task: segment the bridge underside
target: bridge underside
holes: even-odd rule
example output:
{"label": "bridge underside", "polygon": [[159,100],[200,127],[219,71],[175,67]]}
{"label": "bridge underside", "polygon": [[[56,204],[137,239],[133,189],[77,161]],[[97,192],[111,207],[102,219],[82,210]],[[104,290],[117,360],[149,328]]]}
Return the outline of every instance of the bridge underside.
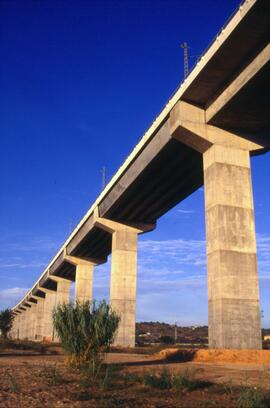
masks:
{"label": "bridge underside", "polygon": [[[204,184],[205,188],[209,301],[209,330],[210,346],[233,348],[260,348],[260,324],[258,282],[254,218],[249,156],[266,152],[270,147],[270,0],[251,0],[244,3],[220,34],[162,112],[149,131],[140,142],[61,249],[30,292],[14,309],[29,313],[29,302],[38,300],[36,309],[39,314],[49,316],[53,305],[65,301],[69,281],[76,281],[76,299],[85,299],[87,287],[90,300],[92,295],[93,266],[105,262],[108,256],[112,253],[111,288],[111,302],[121,316],[122,321],[117,341],[119,345],[134,345],[135,326],[137,234],[152,230],[160,217]],[[50,333],[51,325],[46,317],[46,332]],[[20,326],[26,319],[20,318]]]}

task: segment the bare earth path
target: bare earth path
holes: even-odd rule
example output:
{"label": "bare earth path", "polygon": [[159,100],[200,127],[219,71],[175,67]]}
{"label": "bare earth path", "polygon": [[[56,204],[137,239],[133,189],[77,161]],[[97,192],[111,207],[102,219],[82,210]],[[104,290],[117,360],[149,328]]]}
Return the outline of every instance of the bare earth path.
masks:
{"label": "bare earth path", "polygon": [[[0,355],[0,408],[19,407],[17,408],[64,407],[138,407],[142,408],[159,407],[235,407],[235,398],[228,387],[243,385],[263,388],[268,393],[270,389],[270,365],[256,364],[235,364],[188,362],[166,362],[156,355],[152,356],[139,354],[109,353],[106,357],[106,362],[111,365],[118,365],[121,370],[121,380],[116,379],[118,374],[113,374],[116,384],[103,388],[93,386],[85,383],[85,379],[78,371],[68,368],[65,364],[63,355],[34,355],[28,352],[22,352],[17,355]],[[175,395],[171,390],[148,389],[142,383],[133,381],[134,376],[141,376],[148,372],[152,373],[162,371],[165,367],[172,372],[185,374],[187,370],[198,380],[222,385],[210,385],[200,389]],[[13,354],[7,350],[6,354]]]}

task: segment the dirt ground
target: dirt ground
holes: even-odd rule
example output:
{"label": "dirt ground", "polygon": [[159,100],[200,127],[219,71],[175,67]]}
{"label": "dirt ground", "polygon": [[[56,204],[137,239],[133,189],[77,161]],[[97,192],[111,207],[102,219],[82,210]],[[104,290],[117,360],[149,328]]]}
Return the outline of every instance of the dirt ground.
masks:
{"label": "dirt ground", "polygon": [[[184,361],[191,351],[182,352],[182,356],[175,356],[170,360],[171,351],[165,351],[151,355],[112,352],[106,355],[107,366],[111,368],[106,383],[92,384],[80,371],[67,367],[64,355],[41,354],[27,350],[6,350],[0,353],[0,408],[16,407],[20,408],[61,407],[105,407],[138,407],[142,408],[205,407],[247,407],[253,405],[242,405],[254,395],[245,395],[245,390],[249,390],[253,393],[259,391],[270,398],[270,364],[254,364],[254,359],[247,358],[248,362],[244,363],[205,362],[196,361]],[[141,380],[147,373],[152,374],[163,372],[164,368],[176,375],[181,374],[185,376],[188,372],[197,386],[193,389],[183,389],[179,390],[154,388],[147,385]],[[48,353],[55,353],[60,351],[51,349]],[[270,399],[268,404],[257,406],[270,407]],[[240,404],[242,393],[244,403]],[[213,360],[213,351],[209,358]],[[203,358],[207,359],[204,352]]]}

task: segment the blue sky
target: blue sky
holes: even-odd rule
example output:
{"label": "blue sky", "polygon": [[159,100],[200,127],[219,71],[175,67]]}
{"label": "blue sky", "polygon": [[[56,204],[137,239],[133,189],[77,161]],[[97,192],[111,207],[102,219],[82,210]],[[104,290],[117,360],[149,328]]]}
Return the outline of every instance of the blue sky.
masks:
{"label": "blue sky", "polygon": [[[236,0],[163,0],[51,1],[3,0],[0,5],[1,46],[0,51],[0,121],[1,155],[0,169],[1,185],[0,218],[0,308],[14,305],[37,278],[95,199],[101,189],[101,167],[106,166],[108,179],[113,175],[164,105],[183,78],[183,57],[180,43],[187,41],[190,46],[190,65],[200,55],[238,5]],[[137,320],[176,321],[184,325],[207,323],[207,296],[204,211],[204,193],[202,188],[160,219],[156,230],[141,237],[139,243]],[[270,153],[252,159],[259,265],[261,304],[264,314],[263,325],[270,327],[270,196],[268,176],[270,172]],[[109,263],[95,269],[94,294],[96,298],[109,297]]]}

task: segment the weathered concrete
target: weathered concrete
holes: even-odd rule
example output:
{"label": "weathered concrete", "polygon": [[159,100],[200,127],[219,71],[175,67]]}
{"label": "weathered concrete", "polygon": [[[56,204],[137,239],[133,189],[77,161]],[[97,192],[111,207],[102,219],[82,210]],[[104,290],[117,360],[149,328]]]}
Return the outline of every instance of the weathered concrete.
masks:
{"label": "weathered concrete", "polygon": [[53,323],[52,316],[53,310],[55,306],[56,302],[56,292],[48,290],[49,289],[40,288],[40,290],[44,291],[46,295],[45,297],[43,313],[43,339],[47,341],[53,341],[54,337]]}
{"label": "weathered concrete", "polygon": [[65,279],[59,278],[57,280],[56,305],[69,303],[70,299],[70,291],[71,281]]}
{"label": "weathered concrete", "polygon": [[215,145],[204,154],[204,171],[207,245],[208,273],[209,327],[209,344],[210,348],[261,349],[260,316],[256,247],[253,203],[250,167],[249,152]]}
{"label": "weathered concrete", "polygon": [[24,331],[24,310],[20,309],[21,311],[19,321],[19,339],[23,339]]}
{"label": "weathered concrete", "polygon": [[94,266],[98,263],[94,262],[91,262],[72,256],[65,255],[65,260],[72,264],[76,266],[75,285],[75,301],[79,302],[92,301],[93,281],[93,272]]}
{"label": "weathered concrete", "polygon": [[[59,305],[68,304],[70,300],[70,289],[71,281],[57,277],[54,276],[54,277],[50,279],[57,281],[57,285],[56,300],[55,306]],[[56,342],[59,342],[60,340],[56,332],[54,334],[54,339],[52,339]]]}
{"label": "weathered concrete", "polygon": [[115,341],[115,345],[135,347],[136,302],[136,292],[137,270],[137,233],[127,228],[123,230],[116,230],[112,235],[112,248],[111,269],[110,292],[110,301],[112,309],[118,314],[120,315],[120,322],[119,327]]}
{"label": "weathered concrete", "polygon": [[75,294],[75,299],[77,302],[92,301],[93,281],[93,271],[94,265],[92,264],[80,264],[76,266]]}
{"label": "weathered concrete", "polygon": [[36,331],[35,340],[38,341],[42,341],[44,336],[44,328],[43,330],[44,324],[44,309],[45,299],[43,298],[38,298],[37,302],[36,317]]}
{"label": "weathered concrete", "polygon": [[[136,228],[110,220],[98,217],[98,211],[95,212],[95,226],[100,228],[112,234],[112,246],[111,269],[110,292],[110,303],[112,308],[121,318],[114,344],[125,347],[135,347],[135,341],[136,305],[136,291],[137,269],[137,246],[138,234],[144,231],[140,228]],[[153,229],[153,225],[149,226],[145,226],[145,230]]]}
{"label": "weathered concrete", "polygon": [[30,323],[29,325],[30,319],[30,307],[28,306],[26,306],[24,313],[24,339],[28,340],[30,336]]}
{"label": "weathered concrete", "polygon": [[31,303],[31,307],[29,311],[30,316],[29,317],[29,339],[33,341],[35,341],[36,335],[36,325],[37,323],[36,318],[36,314],[37,304],[35,303]]}

